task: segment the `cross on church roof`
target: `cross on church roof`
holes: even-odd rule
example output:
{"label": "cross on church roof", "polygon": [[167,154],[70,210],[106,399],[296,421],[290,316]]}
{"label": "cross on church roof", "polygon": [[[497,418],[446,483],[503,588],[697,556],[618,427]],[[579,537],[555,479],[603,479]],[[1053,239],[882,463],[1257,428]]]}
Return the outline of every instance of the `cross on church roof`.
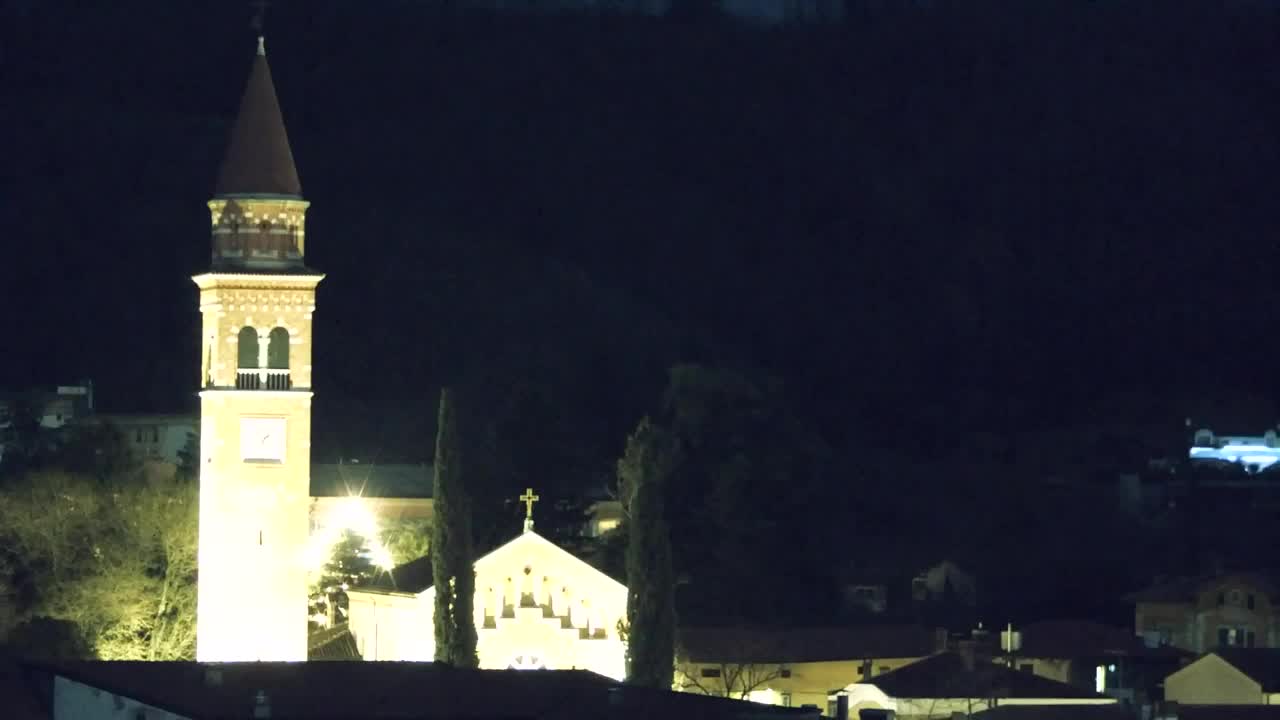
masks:
{"label": "cross on church roof", "polygon": [[534,503],[541,499],[539,496],[534,494],[532,488],[527,488],[524,494],[517,498],[526,505],[526,518],[524,522],[524,531],[527,532],[531,530],[533,526],[532,512]]}

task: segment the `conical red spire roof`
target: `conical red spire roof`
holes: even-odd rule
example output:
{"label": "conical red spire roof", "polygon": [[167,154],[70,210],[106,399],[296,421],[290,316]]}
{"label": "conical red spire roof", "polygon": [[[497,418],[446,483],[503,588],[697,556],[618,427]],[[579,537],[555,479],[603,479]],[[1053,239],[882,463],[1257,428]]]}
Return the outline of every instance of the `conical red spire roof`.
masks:
{"label": "conical red spire roof", "polygon": [[216,196],[239,195],[268,195],[301,196],[301,189],[261,37],[258,50],[241,103],[215,190]]}

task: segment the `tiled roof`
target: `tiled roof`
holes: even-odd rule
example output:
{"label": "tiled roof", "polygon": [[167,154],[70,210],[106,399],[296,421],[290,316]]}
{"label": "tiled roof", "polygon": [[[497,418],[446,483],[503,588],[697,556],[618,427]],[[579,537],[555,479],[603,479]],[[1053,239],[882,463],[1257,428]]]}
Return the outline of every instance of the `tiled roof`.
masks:
{"label": "tiled roof", "polygon": [[814,712],[702,696],[626,686],[585,671],[528,671],[460,670],[432,663],[336,661],[295,663],[82,662],[29,666],[36,672],[54,674],[196,720],[252,717],[256,697],[262,692],[269,703],[271,720],[429,720],[451,718],[518,718],[556,720],[585,717],[652,719],[670,717],[722,720],[816,717]]}
{"label": "tiled roof", "polygon": [[1177,720],[1280,720],[1280,705],[1180,705],[1177,711]]}
{"label": "tiled roof", "polygon": [[1265,591],[1273,597],[1277,595],[1278,584],[1271,574],[1263,572],[1250,572],[1246,573],[1226,573],[1174,579],[1151,586],[1125,596],[1128,602],[1168,602],[1173,603],[1194,601],[1198,593],[1212,585],[1235,581],[1252,585]]}
{"label": "tiled roof", "polygon": [[1004,705],[974,713],[971,717],[975,720],[1135,720],[1137,716],[1133,709],[1118,703],[1110,704],[1065,705]]}
{"label": "tiled roof", "polygon": [[254,61],[215,190],[217,196],[240,195],[301,196],[301,188],[265,53],[260,51]]}
{"label": "tiled roof", "polygon": [[431,587],[434,583],[433,571],[430,556],[424,556],[397,566],[387,573],[381,573],[363,585],[353,589],[358,590],[390,592],[412,594],[420,593]]}
{"label": "tiled roof", "polygon": [[680,653],[691,662],[755,662],[788,663],[889,658],[911,658],[929,656],[945,646],[945,631],[916,625],[867,625],[843,627],[779,628],[689,628],[680,630],[678,640]]}
{"label": "tiled roof", "polygon": [[388,498],[428,498],[432,496],[434,480],[433,466],[424,464],[360,464],[356,463],[328,464],[312,463],[311,468],[310,492],[312,497],[344,497],[355,494],[365,497]]}
{"label": "tiled roof", "polygon": [[308,638],[308,661],[327,660],[360,660],[361,658],[355,639],[346,624],[337,627],[321,631]]}
{"label": "tiled roof", "polygon": [[1148,648],[1142,639],[1126,628],[1116,627],[1086,620],[1059,620],[1034,623],[1014,628],[1021,633],[1022,645],[1017,654],[1027,657],[1048,658],[1082,658],[1108,656],[1176,657],[1190,654],[1171,648]]}
{"label": "tiled roof", "polygon": [[967,669],[961,654],[954,652],[944,652],[875,677],[862,683],[874,685],[891,698],[945,698],[970,697],[1079,699],[1094,698],[1101,699],[1105,696],[1026,672],[1016,670],[978,658],[972,669]]}
{"label": "tiled roof", "polygon": [[1264,693],[1280,693],[1280,648],[1225,648],[1214,651],[1215,654],[1260,684]]}

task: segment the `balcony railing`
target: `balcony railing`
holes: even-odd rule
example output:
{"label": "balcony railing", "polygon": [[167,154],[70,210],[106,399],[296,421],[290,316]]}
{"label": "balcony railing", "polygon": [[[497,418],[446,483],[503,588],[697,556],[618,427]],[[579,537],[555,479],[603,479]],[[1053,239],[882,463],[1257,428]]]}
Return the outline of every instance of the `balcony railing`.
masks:
{"label": "balcony railing", "polygon": [[242,390],[291,390],[290,370],[285,369],[241,368],[237,370],[236,388]]}

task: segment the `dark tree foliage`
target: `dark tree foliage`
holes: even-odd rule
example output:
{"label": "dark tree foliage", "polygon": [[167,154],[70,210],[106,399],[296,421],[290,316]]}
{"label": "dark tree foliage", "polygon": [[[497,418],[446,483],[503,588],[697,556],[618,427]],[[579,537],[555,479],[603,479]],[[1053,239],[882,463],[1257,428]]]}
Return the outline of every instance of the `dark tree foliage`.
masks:
{"label": "dark tree foliage", "polygon": [[[683,509],[670,517],[678,571],[690,579],[688,587],[682,587],[681,615],[699,623],[782,622],[830,614],[825,600],[832,595],[827,543],[840,544],[838,532],[850,532],[852,522],[814,524],[814,508],[829,506],[838,488],[829,482],[826,465],[829,452],[820,438],[792,415],[782,386],[775,380],[733,370],[681,364],[671,369],[663,407],[668,424],[682,451],[666,490],[669,506]],[[787,537],[788,581],[760,582],[760,571],[783,557],[778,539]]]}
{"label": "dark tree foliage", "polygon": [[20,658],[43,660],[97,660],[94,649],[84,636],[79,626],[72,621],[45,617],[34,617],[18,624],[10,630],[2,648]]}
{"label": "dark tree foliage", "polygon": [[200,468],[200,434],[192,432],[187,434],[184,446],[178,453],[179,462],[176,471],[179,477],[188,480],[198,480]]}
{"label": "dark tree foliage", "polygon": [[668,690],[672,687],[674,668],[674,650],[676,621],[671,543],[666,517],[664,492],[677,452],[673,437],[645,417],[628,440],[626,450],[617,467],[619,485],[628,500],[630,518],[626,561],[628,594],[627,617],[627,681],[634,684]]}
{"label": "dark tree foliage", "polygon": [[477,637],[473,615],[475,577],[471,525],[471,509],[463,482],[463,471],[456,412],[451,388],[442,388],[440,395],[435,458],[434,517],[431,553],[435,592],[434,620],[435,661],[470,668],[478,666],[476,650]]}
{"label": "dark tree foliage", "polygon": [[0,406],[0,439],[4,444],[3,454],[0,458],[0,480],[17,478],[27,471],[38,469],[52,451],[51,433],[41,427],[41,399],[37,393],[19,393]]}
{"label": "dark tree foliage", "polygon": [[377,569],[368,553],[368,539],[353,531],[347,529],[332,549],[330,557],[324,565],[313,587],[309,611],[310,615],[323,614],[330,616],[331,627],[347,622],[349,602],[346,590],[353,586],[358,586],[375,575]]}
{"label": "dark tree foliage", "polygon": [[139,467],[139,462],[120,428],[109,422],[87,422],[65,429],[64,438],[55,455],[49,458],[51,462],[70,472],[96,478],[101,481],[111,477],[125,476]]}

